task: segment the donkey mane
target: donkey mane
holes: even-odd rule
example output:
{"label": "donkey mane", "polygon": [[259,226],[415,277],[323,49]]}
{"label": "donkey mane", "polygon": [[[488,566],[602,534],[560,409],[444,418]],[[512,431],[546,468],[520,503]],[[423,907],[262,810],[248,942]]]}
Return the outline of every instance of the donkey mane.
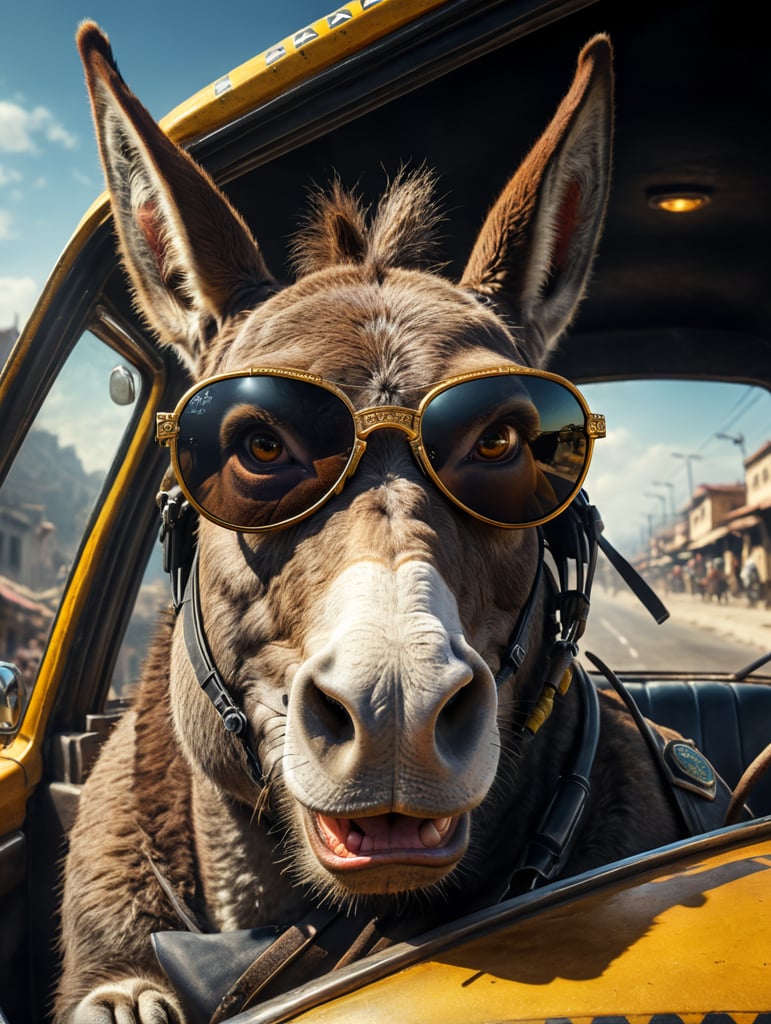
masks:
{"label": "donkey mane", "polygon": [[291,261],[298,278],[334,265],[347,264],[368,265],[377,271],[389,268],[428,269],[435,267],[439,252],[438,228],[444,216],[435,195],[437,181],[434,172],[426,168],[410,171],[403,166],[388,184],[372,216],[359,195],[343,186],[339,178],[335,178],[327,190],[315,190],[310,197],[310,210],[291,246]]}

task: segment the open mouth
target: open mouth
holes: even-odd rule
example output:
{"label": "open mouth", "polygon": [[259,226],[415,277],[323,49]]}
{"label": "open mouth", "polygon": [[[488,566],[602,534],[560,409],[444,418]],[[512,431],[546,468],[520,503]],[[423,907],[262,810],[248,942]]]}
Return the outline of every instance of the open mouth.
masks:
{"label": "open mouth", "polygon": [[390,813],[358,818],[335,817],[313,812],[313,828],[309,830],[313,847],[320,861],[333,871],[352,870],[388,863],[439,866],[456,862],[466,849],[467,837],[466,814],[449,817],[419,818],[397,813]]}

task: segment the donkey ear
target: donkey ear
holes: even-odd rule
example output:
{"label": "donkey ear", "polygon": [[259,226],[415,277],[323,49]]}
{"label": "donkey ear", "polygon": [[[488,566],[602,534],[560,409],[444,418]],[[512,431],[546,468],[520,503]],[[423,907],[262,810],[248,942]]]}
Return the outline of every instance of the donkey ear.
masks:
{"label": "donkey ear", "polygon": [[610,177],[613,93],[612,54],[609,38],[598,34],[581,51],[573,84],[543,135],[534,146],[489,213],[463,274],[462,285],[501,304],[523,327],[531,345],[530,357],[535,366],[542,362],[548,349],[569,325],[583,294],[604,218]]}
{"label": "donkey ear", "polygon": [[77,38],[96,125],[98,143],[112,203],[121,253],[133,287],[138,307],[162,342],[179,345],[183,357],[194,369],[206,341],[231,316],[258,303],[275,286],[256,243],[243,221],[205,172],[177,145],[170,141],[120,77],[108,40],[94,23],[86,22],[80,26]]}

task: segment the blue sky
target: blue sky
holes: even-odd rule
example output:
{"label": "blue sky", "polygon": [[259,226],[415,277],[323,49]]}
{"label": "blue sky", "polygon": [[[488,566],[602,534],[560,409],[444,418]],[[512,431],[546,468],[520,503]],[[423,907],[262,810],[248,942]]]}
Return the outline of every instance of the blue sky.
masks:
{"label": "blue sky", "polygon": [[127,4],[110,0],[11,0],[3,4],[0,55],[0,328],[11,326],[17,314],[22,323],[80,218],[103,187],[81,67],[74,42],[77,26],[83,19],[94,19],[110,36],[121,72],[156,118],[160,118],[192,94],[277,41],[336,8],[333,0],[231,0],[226,4],[203,3],[198,0],[132,0]]}

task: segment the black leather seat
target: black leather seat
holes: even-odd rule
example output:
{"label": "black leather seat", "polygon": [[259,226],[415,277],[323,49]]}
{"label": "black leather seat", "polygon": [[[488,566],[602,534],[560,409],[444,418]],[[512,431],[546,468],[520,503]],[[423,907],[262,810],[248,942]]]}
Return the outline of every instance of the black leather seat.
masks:
{"label": "black leather seat", "polygon": [[[626,686],[644,715],[653,721],[675,729],[694,742],[732,789],[748,765],[771,741],[771,686],[746,682],[661,680],[625,682]],[[756,816],[771,814],[771,769],[754,786],[747,802]]]}

